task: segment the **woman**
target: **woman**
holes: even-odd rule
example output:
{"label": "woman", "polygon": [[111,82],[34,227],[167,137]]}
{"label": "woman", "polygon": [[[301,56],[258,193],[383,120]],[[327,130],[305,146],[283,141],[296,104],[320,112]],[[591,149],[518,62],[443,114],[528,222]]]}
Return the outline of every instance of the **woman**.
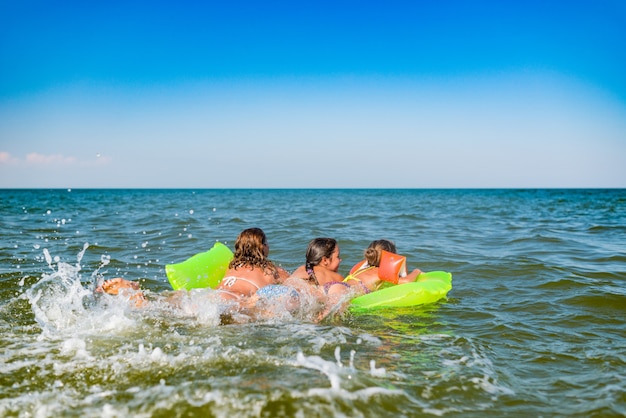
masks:
{"label": "woman", "polygon": [[229,267],[217,288],[226,298],[235,299],[253,295],[257,291],[267,285],[280,283],[289,276],[287,271],[277,266],[267,258],[269,253],[269,247],[265,233],[259,228],[249,228],[240,233],[235,243],[234,259],[230,262]]}
{"label": "woman", "polygon": [[[263,230],[259,228],[249,228],[240,233],[235,243],[234,257],[217,289],[225,299],[239,299],[253,294],[262,287],[280,282],[289,276],[287,271],[277,266],[267,258],[269,251],[269,247],[266,236]],[[116,295],[120,293],[127,293],[131,294],[138,306],[144,301],[138,283],[121,278],[115,278],[106,281],[95,291]]]}
{"label": "woman", "polygon": [[[383,251],[395,256],[397,251],[394,242],[382,239],[372,241],[364,252],[365,260],[354,267],[351,272],[344,281],[351,285],[363,288],[367,293],[378,289],[387,278],[381,278],[381,260],[384,262],[397,262],[398,258],[389,257],[388,261],[383,258]],[[421,272],[419,269],[414,269],[408,276],[406,272],[398,271],[396,276],[397,284],[406,283],[415,281]]]}

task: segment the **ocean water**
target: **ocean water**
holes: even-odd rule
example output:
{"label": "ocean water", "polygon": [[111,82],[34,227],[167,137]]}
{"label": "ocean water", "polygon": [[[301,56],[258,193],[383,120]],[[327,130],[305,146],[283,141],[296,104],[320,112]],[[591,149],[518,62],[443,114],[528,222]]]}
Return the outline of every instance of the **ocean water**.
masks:
{"label": "ocean water", "polygon": [[[431,417],[613,417],[626,416],[626,190],[0,190],[0,416],[5,417],[329,417]],[[343,261],[339,271],[345,275],[372,239],[392,238],[412,269],[451,271],[454,285],[447,299],[428,306],[356,312],[339,309],[320,324],[305,310],[292,314],[277,308],[264,317],[220,326],[220,314],[225,308],[210,289],[173,294],[165,275],[165,264],[181,261],[221,241],[232,248],[238,232],[251,226],[262,227],[269,237],[270,257],[291,272],[303,262],[307,242],[317,236],[332,236],[339,240]],[[93,296],[96,282],[119,276],[138,281],[150,303],[138,309],[123,297]]]}

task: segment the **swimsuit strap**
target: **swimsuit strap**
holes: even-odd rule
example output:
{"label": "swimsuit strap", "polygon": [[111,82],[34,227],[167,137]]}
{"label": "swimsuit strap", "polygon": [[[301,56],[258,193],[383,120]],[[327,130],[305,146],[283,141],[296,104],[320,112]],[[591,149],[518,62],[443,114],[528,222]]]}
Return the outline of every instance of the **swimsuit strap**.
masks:
{"label": "swimsuit strap", "polygon": [[366,266],[368,267],[364,267],[358,270],[351,274],[354,276],[356,276],[356,275],[364,272],[370,270],[377,267],[375,266]]}
{"label": "swimsuit strap", "polygon": [[329,289],[334,285],[338,284],[350,288],[350,287],[347,283],[343,282],[335,281],[331,281],[333,282],[327,282],[323,287],[325,293],[328,294]]}
{"label": "swimsuit strap", "polygon": [[346,283],[351,280],[354,280],[358,282],[364,291],[365,294],[370,293],[371,291],[359,278],[352,275],[348,275],[344,280],[342,283]]}
{"label": "swimsuit strap", "polygon": [[372,269],[376,267],[374,266],[368,266],[370,267],[363,268],[347,276],[343,281],[356,280],[360,282],[362,281],[356,276],[361,273]]}
{"label": "swimsuit strap", "polygon": [[354,280],[359,282],[359,283],[362,287],[365,293],[366,294],[371,292],[371,291],[357,276],[357,274],[370,270],[376,267],[377,266],[368,266],[370,267],[363,268],[354,273],[351,274],[347,276],[344,280],[344,282],[348,282],[350,280]]}
{"label": "swimsuit strap", "polygon": [[248,279],[240,277],[234,276],[227,276],[229,277],[225,277],[222,281],[223,282],[225,286],[231,287],[239,280],[246,282],[254,286],[257,290],[261,288],[259,285],[252,281]]}

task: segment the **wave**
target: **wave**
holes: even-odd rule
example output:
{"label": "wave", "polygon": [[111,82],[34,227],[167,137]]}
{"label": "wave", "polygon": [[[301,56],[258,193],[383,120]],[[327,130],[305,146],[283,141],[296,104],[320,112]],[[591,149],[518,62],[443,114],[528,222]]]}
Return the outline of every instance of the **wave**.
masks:
{"label": "wave", "polygon": [[565,303],[569,305],[587,308],[592,311],[596,311],[605,313],[611,313],[620,314],[626,313],[626,294],[619,294],[608,292],[609,291],[597,292],[590,291],[585,294],[568,297],[561,299],[562,303]]}

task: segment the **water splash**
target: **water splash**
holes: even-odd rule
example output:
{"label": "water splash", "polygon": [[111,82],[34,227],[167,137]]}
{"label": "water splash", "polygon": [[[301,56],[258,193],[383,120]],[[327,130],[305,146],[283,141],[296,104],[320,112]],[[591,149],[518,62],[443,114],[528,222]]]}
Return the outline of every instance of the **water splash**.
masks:
{"label": "water splash", "polygon": [[[35,319],[45,335],[70,328],[76,323],[77,319],[84,317],[87,311],[86,300],[93,297],[92,293],[84,288],[80,282],[79,267],[65,263],[59,262],[56,270],[51,274],[43,274],[42,278],[24,293],[32,307]],[[51,262],[47,263],[52,266]]]}

